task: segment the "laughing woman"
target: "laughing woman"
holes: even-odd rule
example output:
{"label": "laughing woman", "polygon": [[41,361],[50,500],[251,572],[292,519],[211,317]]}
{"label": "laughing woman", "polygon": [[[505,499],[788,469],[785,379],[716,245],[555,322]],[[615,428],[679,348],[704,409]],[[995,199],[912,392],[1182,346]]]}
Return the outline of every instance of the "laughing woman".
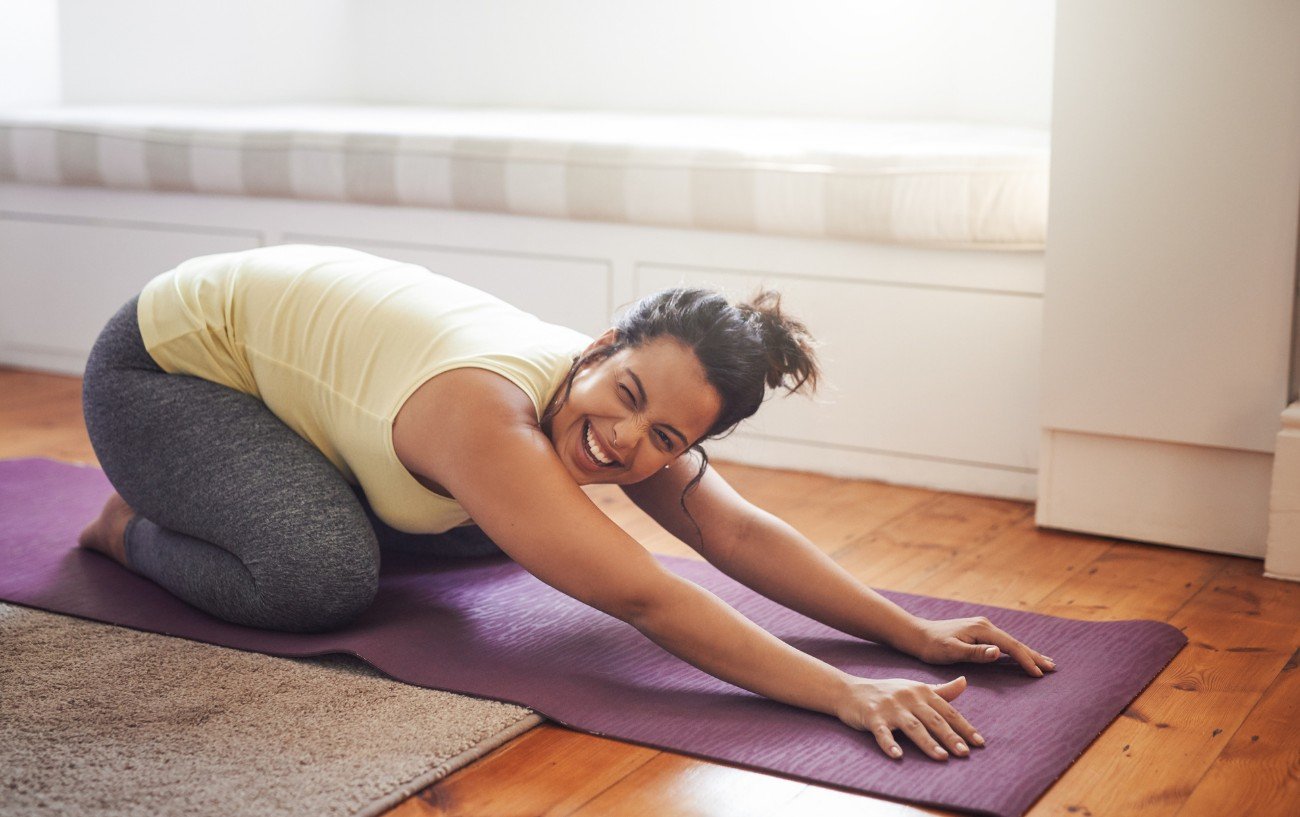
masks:
{"label": "laughing woman", "polygon": [[700,442],[726,433],[757,410],[768,388],[813,389],[819,372],[805,326],[782,313],[775,292],[735,305],[709,289],[669,289],[641,299],[597,339],[542,321],[478,290],[421,268],[338,247],[280,246],[193,259],[153,279],[108,322],[94,346],[85,372],[83,401],[90,441],[116,492],[81,536],[81,545],[101,552],[213,616],[252,627],[305,632],[343,627],[370,604],[377,590],[381,545],[463,556],[504,554],[556,589],[634,626],[664,649],[720,679],[784,703],[837,716],[851,728],[871,731],[883,751],[898,756],[895,728],[937,760],[984,742],[951,703],[965,688],[964,676],[942,684],[855,677],[796,649],[758,627],[709,592],[669,571],[591,502],[579,485],[617,483],[638,506],[723,571],[775,600],[843,632],[891,646],[931,663],[989,662],[1005,652],[1037,678],[1052,662],[984,619],[920,620],[858,582],[789,525],[745,501],[708,465]]}

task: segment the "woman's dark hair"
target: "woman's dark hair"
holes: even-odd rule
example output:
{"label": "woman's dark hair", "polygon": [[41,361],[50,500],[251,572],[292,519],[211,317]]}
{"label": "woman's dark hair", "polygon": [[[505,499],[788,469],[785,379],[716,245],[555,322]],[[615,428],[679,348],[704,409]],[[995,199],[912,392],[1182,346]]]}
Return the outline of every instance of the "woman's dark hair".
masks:
{"label": "woman's dark hair", "polygon": [[551,404],[540,421],[545,426],[567,401],[575,374],[587,365],[609,357],[623,349],[636,348],[660,338],[671,338],[691,349],[701,363],[707,379],[721,397],[722,405],[718,419],[692,447],[701,457],[700,469],[683,491],[680,505],[702,538],[700,528],[686,507],[685,498],[698,484],[708,468],[708,456],[700,442],[729,435],[741,421],[755,414],[764,400],[767,389],[785,388],[788,393],[815,391],[821,371],[814,352],[817,345],[803,323],[782,312],[779,292],[761,288],[751,299],[732,305],[721,292],[702,288],[676,288],[659,291],[634,302],[615,323],[615,340],[576,357],[565,379],[562,397]]}

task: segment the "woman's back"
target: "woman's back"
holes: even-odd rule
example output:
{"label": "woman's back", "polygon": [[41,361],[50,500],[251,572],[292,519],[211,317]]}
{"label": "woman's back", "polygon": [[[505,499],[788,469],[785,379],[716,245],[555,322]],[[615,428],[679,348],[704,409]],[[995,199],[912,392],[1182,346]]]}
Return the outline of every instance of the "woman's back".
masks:
{"label": "woman's back", "polygon": [[583,334],[544,322],[488,294],[425,269],[344,248],[290,245],[195,258],[150,281],[141,293],[138,315],[145,347],[165,371],[201,377],[259,397],[282,421],[321,450],[350,482],[362,485],[376,512],[388,525],[411,532],[438,532],[468,518],[457,503],[426,490],[399,462],[392,448],[392,422],[405,400],[424,382],[443,371],[465,367],[486,368],[510,379],[528,395],[540,414],[569,369],[573,356],[591,341]]}

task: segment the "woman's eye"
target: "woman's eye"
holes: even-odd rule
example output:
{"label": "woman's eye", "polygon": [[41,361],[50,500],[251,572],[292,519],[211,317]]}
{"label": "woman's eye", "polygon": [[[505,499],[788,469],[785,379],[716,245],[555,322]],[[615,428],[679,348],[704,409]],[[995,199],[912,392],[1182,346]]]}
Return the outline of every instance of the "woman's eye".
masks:
{"label": "woman's eye", "polygon": [[656,433],[661,439],[664,445],[667,450],[672,450],[672,442],[670,438],[664,433],[660,431],[656,431]]}
{"label": "woman's eye", "polygon": [[632,395],[631,391],[625,386],[619,385],[620,391],[626,394],[629,404],[635,406],[635,402]]}

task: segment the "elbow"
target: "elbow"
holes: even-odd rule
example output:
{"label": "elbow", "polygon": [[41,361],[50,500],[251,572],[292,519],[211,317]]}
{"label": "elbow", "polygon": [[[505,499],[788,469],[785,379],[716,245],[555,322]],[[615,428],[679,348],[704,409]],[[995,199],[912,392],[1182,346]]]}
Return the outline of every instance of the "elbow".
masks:
{"label": "elbow", "polygon": [[601,609],[605,612],[640,629],[640,623],[670,601],[675,586],[683,580],[663,568],[659,568],[654,575],[647,577],[619,593],[613,595]]}

